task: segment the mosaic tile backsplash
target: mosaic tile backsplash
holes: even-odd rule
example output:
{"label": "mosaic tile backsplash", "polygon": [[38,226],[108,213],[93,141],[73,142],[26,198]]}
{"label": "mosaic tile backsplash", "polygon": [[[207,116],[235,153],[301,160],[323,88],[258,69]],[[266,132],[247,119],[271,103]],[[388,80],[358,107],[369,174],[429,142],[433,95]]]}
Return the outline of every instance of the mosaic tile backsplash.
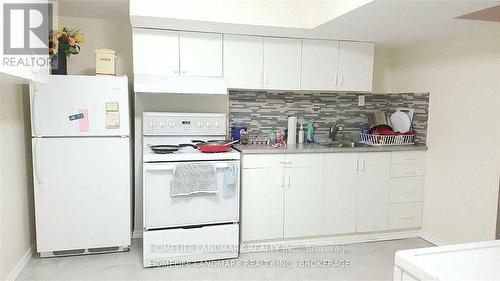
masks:
{"label": "mosaic tile backsplash", "polygon": [[[271,128],[287,128],[287,116],[298,116],[298,124],[312,121],[315,125],[315,137],[324,140],[328,139],[328,131],[333,123],[342,123],[346,130],[338,137],[348,139],[359,140],[359,130],[368,126],[368,120],[367,113],[379,111],[385,111],[390,115],[399,107],[411,108],[415,110],[412,126],[416,133],[416,144],[426,144],[429,98],[429,93],[377,94],[337,93],[308,93],[253,91],[229,91],[229,113],[230,121],[241,121],[248,127],[250,140],[265,140]],[[358,95],[365,95],[365,106],[358,106]]]}

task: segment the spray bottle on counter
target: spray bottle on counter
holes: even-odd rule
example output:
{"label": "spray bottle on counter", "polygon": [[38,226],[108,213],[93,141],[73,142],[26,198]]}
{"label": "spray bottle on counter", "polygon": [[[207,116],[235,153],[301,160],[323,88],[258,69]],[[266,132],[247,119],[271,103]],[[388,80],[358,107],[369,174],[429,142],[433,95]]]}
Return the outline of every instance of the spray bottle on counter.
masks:
{"label": "spray bottle on counter", "polygon": [[314,131],[313,124],[312,122],[308,122],[307,128],[307,132],[306,141],[308,143],[313,143],[314,141]]}
{"label": "spray bottle on counter", "polygon": [[299,144],[303,144],[304,142],[304,127],[302,122],[300,125],[300,127],[298,133],[298,142]]}

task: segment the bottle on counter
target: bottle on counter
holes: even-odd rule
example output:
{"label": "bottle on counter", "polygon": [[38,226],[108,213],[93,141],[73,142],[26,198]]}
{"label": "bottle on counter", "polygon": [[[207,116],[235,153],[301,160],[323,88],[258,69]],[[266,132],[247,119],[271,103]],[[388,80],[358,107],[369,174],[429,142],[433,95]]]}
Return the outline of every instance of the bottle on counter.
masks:
{"label": "bottle on counter", "polygon": [[300,127],[298,133],[298,142],[299,144],[303,144],[304,142],[304,127],[302,122],[300,125]]}
{"label": "bottle on counter", "polygon": [[314,143],[314,131],[313,124],[312,122],[308,122],[307,128],[307,132],[306,141],[308,143]]}

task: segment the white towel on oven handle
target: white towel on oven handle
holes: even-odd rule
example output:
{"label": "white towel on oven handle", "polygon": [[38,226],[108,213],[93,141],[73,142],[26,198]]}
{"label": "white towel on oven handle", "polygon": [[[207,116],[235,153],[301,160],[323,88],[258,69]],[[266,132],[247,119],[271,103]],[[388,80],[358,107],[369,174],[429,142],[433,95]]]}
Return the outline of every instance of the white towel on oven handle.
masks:
{"label": "white towel on oven handle", "polygon": [[217,193],[217,182],[215,166],[211,163],[191,163],[187,162],[177,164],[173,176],[173,183],[171,191],[171,196],[178,196],[189,195],[197,193]]}

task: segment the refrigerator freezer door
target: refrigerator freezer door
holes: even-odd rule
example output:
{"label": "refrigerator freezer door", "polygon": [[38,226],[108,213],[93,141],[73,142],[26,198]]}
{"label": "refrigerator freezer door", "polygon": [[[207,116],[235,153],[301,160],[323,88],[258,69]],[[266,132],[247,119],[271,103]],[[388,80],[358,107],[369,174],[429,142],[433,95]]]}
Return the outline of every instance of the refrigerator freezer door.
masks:
{"label": "refrigerator freezer door", "polygon": [[130,245],[131,222],[130,196],[131,190],[129,148],[129,138],[114,137],[110,138],[92,138],[33,138],[33,161],[37,250],[39,253],[63,250],[70,250]]}
{"label": "refrigerator freezer door", "polygon": [[78,76],[50,75],[48,84],[34,83],[30,85],[32,136],[129,136],[129,99],[127,77]]}

